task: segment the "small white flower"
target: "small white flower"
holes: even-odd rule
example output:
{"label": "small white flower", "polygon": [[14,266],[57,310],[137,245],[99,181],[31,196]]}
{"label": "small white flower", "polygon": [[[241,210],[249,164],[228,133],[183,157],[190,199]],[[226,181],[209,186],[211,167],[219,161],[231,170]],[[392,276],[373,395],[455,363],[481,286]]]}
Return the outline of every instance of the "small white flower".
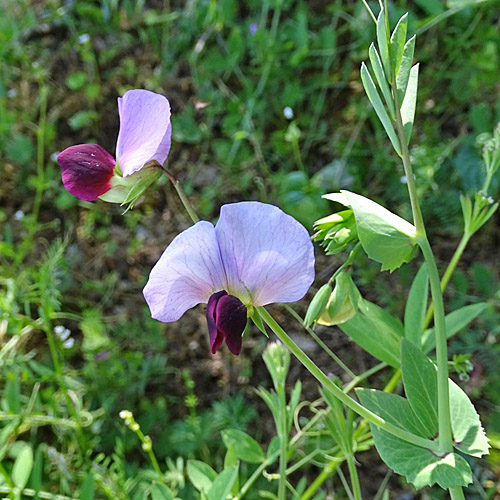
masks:
{"label": "small white flower", "polygon": [[18,92],[17,89],[13,88],[7,91],[7,95],[9,98],[13,98],[17,96]]}
{"label": "small white flower", "polygon": [[61,336],[63,333],[65,329],[65,327],[61,325],[58,325],[54,327],[54,333],[59,336]]}
{"label": "small white flower", "polygon": [[90,39],[90,35],[86,33],[79,36],[78,40],[80,44],[84,44],[88,42]]}
{"label": "small white flower", "polygon": [[283,109],[283,113],[284,117],[290,120],[291,119],[294,117],[293,109],[289,106],[287,106]]}
{"label": "small white flower", "polygon": [[73,337],[69,337],[63,344],[64,348],[69,349],[73,347],[75,342],[75,340]]}
{"label": "small white flower", "polygon": [[14,216],[15,220],[21,220],[24,216],[25,215],[23,211],[21,210],[19,210],[15,212]]}
{"label": "small white flower", "polygon": [[400,182],[403,184],[407,184],[408,180],[406,176],[401,176],[400,178]]}
{"label": "small white flower", "polygon": [[58,151],[53,153],[52,153],[50,157],[51,160],[55,162],[56,160],[57,162],[57,156],[58,156],[60,152]]}

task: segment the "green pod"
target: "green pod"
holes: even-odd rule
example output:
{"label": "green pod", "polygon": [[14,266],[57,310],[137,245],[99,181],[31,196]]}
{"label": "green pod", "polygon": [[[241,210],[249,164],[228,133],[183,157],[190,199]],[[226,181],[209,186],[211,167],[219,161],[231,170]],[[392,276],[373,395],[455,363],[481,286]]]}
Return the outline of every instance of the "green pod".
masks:
{"label": "green pod", "polygon": [[307,311],[304,321],[304,325],[307,327],[313,323],[317,322],[325,310],[326,308],[333,290],[330,284],[324,284],[318,291],[312,300]]}

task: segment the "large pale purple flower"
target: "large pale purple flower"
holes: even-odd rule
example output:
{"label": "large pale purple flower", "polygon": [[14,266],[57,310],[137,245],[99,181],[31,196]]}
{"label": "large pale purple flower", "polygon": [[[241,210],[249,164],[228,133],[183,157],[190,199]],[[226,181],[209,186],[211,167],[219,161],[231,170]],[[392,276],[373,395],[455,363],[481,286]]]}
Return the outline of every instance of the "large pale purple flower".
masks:
{"label": "large pale purple flower", "polygon": [[[156,161],[161,165],[166,159],[170,150],[171,138],[170,105],[167,99],[163,96],[147,90],[137,89],[128,91],[118,100],[118,108],[120,120],[120,127],[117,142],[116,152],[117,162],[124,177],[132,174],[151,161]],[[115,161],[111,155],[100,146],[93,144],[83,144],[69,147],[58,155],[57,160],[62,168],[62,177],[63,183],[68,191],[82,200],[93,201],[111,189],[111,182],[115,166]]]}
{"label": "large pale purple flower", "polygon": [[216,226],[206,221],[200,221],[174,238],[152,270],[143,292],[154,318],[164,322],[176,321],[189,309],[200,303],[207,303],[206,313],[212,353],[216,352],[224,340],[232,354],[240,354],[242,336],[247,320],[247,306],[263,306],[275,302],[294,302],[303,297],[314,279],[314,257],[313,248],[308,232],[300,223],[275,206],[258,202],[241,202],[223,206]]}

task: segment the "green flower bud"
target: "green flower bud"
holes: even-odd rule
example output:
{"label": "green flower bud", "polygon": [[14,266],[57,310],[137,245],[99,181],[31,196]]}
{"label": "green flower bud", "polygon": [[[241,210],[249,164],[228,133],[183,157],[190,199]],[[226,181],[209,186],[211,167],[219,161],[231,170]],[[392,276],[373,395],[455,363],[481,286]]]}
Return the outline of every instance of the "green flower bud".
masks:
{"label": "green flower bud", "polygon": [[278,385],[285,383],[286,377],[288,372],[290,360],[290,354],[287,348],[279,342],[273,342],[268,345],[263,354],[263,358],[269,372],[270,372],[275,387],[277,390]]}
{"label": "green flower bud", "polygon": [[318,291],[315,295],[310,304],[305,317],[304,321],[304,325],[308,327],[313,323],[317,322],[324,312],[326,308],[333,290],[331,284],[324,284]]}
{"label": "green flower bud", "polygon": [[344,323],[353,317],[358,312],[358,303],[361,297],[360,293],[353,281],[349,272],[343,270],[336,279],[336,284],[326,308],[317,322],[322,325],[330,326]]}
{"label": "green flower bud", "polygon": [[342,252],[351,243],[355,242],[358,238],[355,218],[352,210],[348,209],[318,220],[314,225],[317,231],[313,236],[313,241],[320,242],[322,246],[326,247],[326,252],[328,256]]}

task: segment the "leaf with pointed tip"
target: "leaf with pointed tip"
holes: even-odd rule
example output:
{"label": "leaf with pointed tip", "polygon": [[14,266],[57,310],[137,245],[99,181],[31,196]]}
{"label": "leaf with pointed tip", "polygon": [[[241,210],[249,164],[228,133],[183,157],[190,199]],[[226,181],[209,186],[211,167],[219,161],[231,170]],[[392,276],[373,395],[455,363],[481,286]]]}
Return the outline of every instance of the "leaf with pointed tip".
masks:
{"label": "leaf with pointed tip", "polygon": [[404,133],[407,144],[409,144],[411,136],[415,114],[416,103],[418,88],[418,80],[419,64],[417,64],[411,68],[408,84],[401,108],[401,115],[404,131]]}
{"label": "leaf with pointed tip", "polygon": [[368,97],[376,112],[396,152],[401,156],[401,149],[399,141],[393,126],[393,123],[386,110],[379,95],[369,71],[364,63],[362,63],[361,70],[361,76],[362,82]]}
{"label": "leaf with pointed tip", "polygon": [[430,435],[436,435],[438,428],[437,376],[435,366],[427,356],[417,347],[407,339],[403,339],[401,349],[401,366],[403,377],[403,382],[406,396],[414,412],[427,430]]}
{"label": "leaf with pointed tip", "polygon": [[401,323],[398,328],[395,325],[398,320],[394,318],[377,306],[367,301],[361,300],[359,307],[360,312],[348,321],[340,325],[341,330],[345,333],[361,347],[378,359],[387,363],[391,366],[398,368],[400,365],[400,335],[403,329]]}
{"label": "leaf with pointed tip", "polygon": [[459,451],[477,458],[489,453],[489,441],[482,427],[480,418],[466,393],[454,382],[450,380],[450,408],[454,445]]}
{"label": "leaf with pointed tip", "polygon": [[379,55],[376,49],[374,44],[372,43],[369,49],[369,56],[378,85],[381,90],[390,113],[392,120],[395,121],[395,111],[394,102],[392,96],[384,71]]}
{"label": "leaf with pointed tip", "polygon": [[404,336],[414,344],[420,347],[422,343],[422,338],[424,327],[425,318],[428,300],[428,292],[429,286],[427,268],[425,262],[419,270],[413,282],[409,293],[404,315],[404,326],[405,332]]}
{"label": "leaf with pointed tip", "polygon": [[406,38],[408,22],[408,13],[405,13],[400,19],[395,28],[392,34],[390,42],[390,48],[392,64],[394,69],[394,74],[397,75],[401,64]]}
{"label": "leaf with pointed tip", "polygon": [[401,63],[398,72],[396,76],[396,86],[398,94],[398,102],[402,104],[406,91],[411,70],[413,63],[414,51],[415,47],[416,37],[415,35],[406,42],[404,48]]}
{"label": "leaf with pointed tip", "polygon": [[224,500],[231,491],[232,487],[235,482],[237,478],[238,472],[238,466],[233,466],[225,469],[220,473],[214,481],[209,491],[207,496],[208,500]]}
{"label": "leaf with pointed tip", "polygon": [[377,21],[376,33],[377,35],[377,42],[382,62],[387,80],[391,82],[391,65],[389,49],[389,38],[384,10],[382,9],[379,14]]}
{"label": "leaf with pointed tip", "polygon": [[233,447],[235,451],[237,458],[249,463],[260,463],[264,461],[265,455],[257,441],[244,432],[236,429],[226,429],[222,431],[222,438],[224,443],[227,448]]}
{"label": "leaf with pointed tip", "polygon": [[206,494],[211,487],[213,482],[217,476],[217,473],[207,464],[201,461],[192,459],[187,461],[187,474],[189,479],[193,485],[197,490]]}
{"label": "leaf with pointed tip", "polygon": [[[377,451],[384,462],[395,472],[402,475],[418,489],[427,486],[431,486],[436,483],[444,489],[460,485],[465,486],[473,480],[470,468],[465,460],[454,452],[439,456],[427,449],[414,445],[394,436],[370,423],[372,433]],[[390,422],[423,437],[428,433],[423,430],[421,421],[417,418],[410,404],[405,399],[393,394],[359,388],[356,392],[363,406]]]}
{"label": "leaf with pointed tip", "polygon": [[[445,318],[446,335],[448,339],[466,326],[480,314],[485,310],[488,304],[484,302],[465,306],[448,314]],[[425,352],[429,352],[435,348],[435,334],[434,327],[425,331],[422,340],[422,350]]]}

